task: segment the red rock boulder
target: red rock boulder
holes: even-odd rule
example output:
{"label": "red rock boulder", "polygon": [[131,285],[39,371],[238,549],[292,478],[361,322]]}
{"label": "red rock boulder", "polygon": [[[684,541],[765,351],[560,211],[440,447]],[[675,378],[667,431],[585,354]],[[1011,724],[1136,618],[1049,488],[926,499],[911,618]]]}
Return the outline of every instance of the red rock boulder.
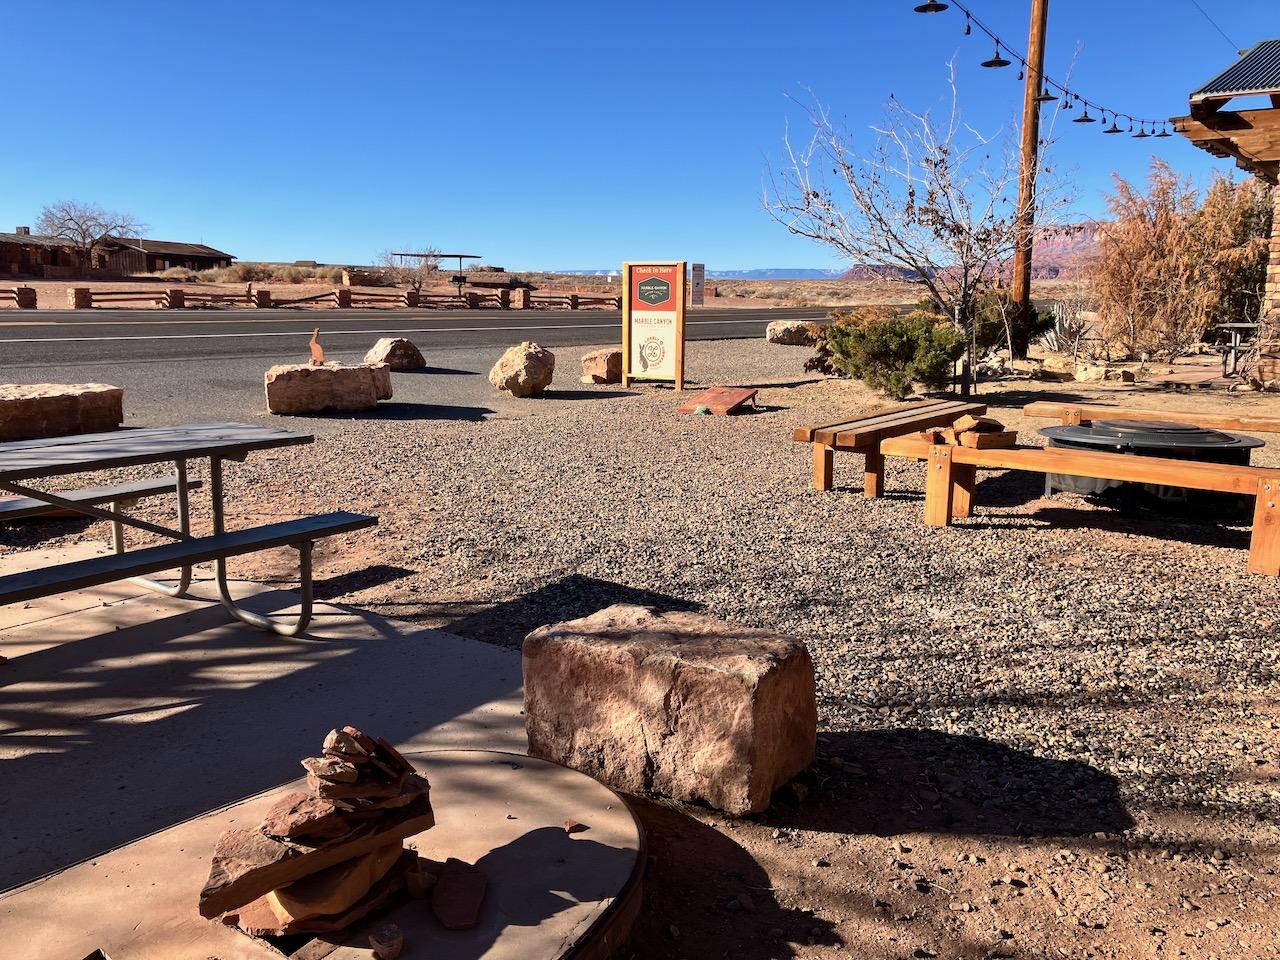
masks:
{"label": "red rock boulder", "polygon": [[616,788],[633,793],[653,792],[684,800],[699,800],[736,815],[767,809],[772,793],[813,762],[816,744],[815,670],[806,647],[794,639],[685,612],[663,613],[639,606],[615,605],[585,618],[539,628],[526,637],[523,652],[526,725],[530,755],[578,769]]}

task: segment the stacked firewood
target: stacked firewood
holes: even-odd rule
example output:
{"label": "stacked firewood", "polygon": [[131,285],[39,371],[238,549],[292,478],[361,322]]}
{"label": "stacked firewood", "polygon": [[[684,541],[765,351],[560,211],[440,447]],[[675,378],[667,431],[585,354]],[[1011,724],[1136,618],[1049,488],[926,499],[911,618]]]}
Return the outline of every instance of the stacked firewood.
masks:
{"label": "stacked firewood", "polygon": [[1017,443],[1017,432],[1005,429],[1004,425],[995,419],[983,416],[965,415],[956,420],[952,425],[944,428],[931,428],[920,432],[921,439],[930,444],[943,444],[983,449],[1015,447]]}

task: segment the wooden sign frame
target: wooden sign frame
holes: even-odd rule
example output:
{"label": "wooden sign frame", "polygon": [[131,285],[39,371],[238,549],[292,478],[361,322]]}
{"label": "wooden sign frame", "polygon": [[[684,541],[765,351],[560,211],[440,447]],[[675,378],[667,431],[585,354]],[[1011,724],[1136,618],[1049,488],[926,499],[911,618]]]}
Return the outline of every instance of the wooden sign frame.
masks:
{"label": "wooden sign frame", "polygon": [[[657,261],[624,262],[622,274],[622,351],[623,357],[622,386],[629,386],[633,380],[669,382],[673,380],[676,391],[684,391],[685,312],[686,300],[686,261]],[[665,306],[661,312],[670,312],[674,314],[674,377],[649,375],[642,372],[638,373],[632,369],[633,323],[633,277],[637,271],[645,271],[651,268],[660,268],[673,271],[672,281],[674,286],[671,297],[675,309],[669,311]]]}

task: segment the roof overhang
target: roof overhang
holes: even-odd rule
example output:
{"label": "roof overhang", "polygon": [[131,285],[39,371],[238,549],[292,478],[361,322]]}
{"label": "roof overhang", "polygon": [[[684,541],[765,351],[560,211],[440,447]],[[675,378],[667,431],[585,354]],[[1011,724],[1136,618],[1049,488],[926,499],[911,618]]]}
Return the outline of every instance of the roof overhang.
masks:
{"label": "roof overhang", "polygon": [[[1280,39],[1260,42],[1241,54],[1238,60],[1192,93],[1189,98],[1190,115],[1173,118],[1177,131],[1188,137],[1195,145],[1216,156],[1233,158],[1239,167],[1273,184],[1280,181]],[[1251,96],[1270,96],[1271,108],[1228,110],[1223,109],[1233,98]]]}

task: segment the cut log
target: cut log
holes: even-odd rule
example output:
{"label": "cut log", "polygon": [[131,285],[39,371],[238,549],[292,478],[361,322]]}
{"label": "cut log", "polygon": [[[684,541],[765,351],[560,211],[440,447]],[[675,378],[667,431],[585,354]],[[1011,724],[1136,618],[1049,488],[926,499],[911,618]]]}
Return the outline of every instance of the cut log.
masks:
{"label": "cut log", "polygon": [[953,426],[957,433],[973,432],[980,433],[996,433],[1004,431],[1004,425],[993,418],[983,416],[965,415],[960,417],[954,422]]}
{"label": "cut log", "polygon": [[1017,431],[1003,431],[991,433],[968,432],[960,435],[960,441],[962,446],[979,449],[1009,448],[1017,446]]}

